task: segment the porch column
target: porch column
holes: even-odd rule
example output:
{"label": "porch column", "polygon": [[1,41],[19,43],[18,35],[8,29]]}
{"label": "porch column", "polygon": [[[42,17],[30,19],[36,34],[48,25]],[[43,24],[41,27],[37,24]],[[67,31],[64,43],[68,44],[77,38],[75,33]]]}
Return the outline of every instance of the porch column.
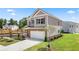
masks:
{"label": "porch column", "polygon": [[34,18],[34,28],[36,25],[36,18]]}

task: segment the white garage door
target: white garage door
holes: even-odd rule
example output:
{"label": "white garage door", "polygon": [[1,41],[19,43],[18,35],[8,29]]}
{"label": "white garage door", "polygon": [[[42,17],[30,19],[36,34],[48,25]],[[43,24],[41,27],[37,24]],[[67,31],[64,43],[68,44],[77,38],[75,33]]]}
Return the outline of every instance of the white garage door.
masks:
{"label": "white garage door", "polygon": [[31,38],[35,38],[44,40],[45,38],[45,31],[31,31],[30,34],[31,34]]}

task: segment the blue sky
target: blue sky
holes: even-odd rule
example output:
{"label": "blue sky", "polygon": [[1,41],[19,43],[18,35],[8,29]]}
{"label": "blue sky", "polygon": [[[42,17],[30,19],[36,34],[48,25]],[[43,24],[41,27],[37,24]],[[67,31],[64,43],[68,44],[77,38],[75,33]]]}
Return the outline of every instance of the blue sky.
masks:
{"label": "blue sky", "polygon": [[[79,8],[41,8],[48,13],[53,15],[57,17],[62,20],[66,21],[70,21],[77,22],[79,23]],[[23,18],[24,17],[26,17],[32,15],[32,13],[37,9],[35,8],[0,8],[0,18],[6,18],[8,21],[11,17],[12,18],[16,20],[19,20]]]}

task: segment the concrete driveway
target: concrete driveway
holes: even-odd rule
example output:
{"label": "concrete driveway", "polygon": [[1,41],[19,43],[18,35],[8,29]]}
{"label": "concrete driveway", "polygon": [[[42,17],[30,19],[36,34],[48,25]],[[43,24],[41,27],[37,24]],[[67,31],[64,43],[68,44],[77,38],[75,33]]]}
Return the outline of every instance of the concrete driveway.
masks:
{"label": "concrete driveway", "polygon": [[13,44],[6,46],[2,46],[0,47],[0,51],[21,51],[25,49],[33,46],[37,44],[41,43],[41,41],[34,40],[26,38],[26,40],[21,41],[14,44]]}

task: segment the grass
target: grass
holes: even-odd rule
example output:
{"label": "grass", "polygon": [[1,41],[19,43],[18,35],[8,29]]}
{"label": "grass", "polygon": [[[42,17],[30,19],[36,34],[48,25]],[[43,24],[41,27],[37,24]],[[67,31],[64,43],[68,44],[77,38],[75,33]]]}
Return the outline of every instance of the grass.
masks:
{"label": "grass", "polygon": [[14,43],[18,42],[18,40],[10,42],[3,41],[5,42],[0,42],[0,45],[6,46]]}
{"label": "grass", "polygon": [[12,44],[20,41],[21,40],[16,40],[12,38],[0,38],[0,45],[6,46]]}
{"label": "grass", "polygon": [[[63,34],[63,36],[62,37],[57,39],[53,41],[51,41],[51,46],[52,50],[59,51],[79,51],[79,34]],[[43,42],[39,44],[27,49],[24,50],[27,51],[37,51],[41,48],[45,48],[46,47],[48,43],[47,42]]]}
{"label": "grass", "polygon": [[30,48],[23,50],[26,51],[37,51],[41,48],[43,48],[47,46],[47,42],[43,42]]}
{"label": "grass", "polygon": [[51,42],[52,48],[59,51],[79,51],[79,34],[64,34],[63,37],[60,38],[56,40]]}

